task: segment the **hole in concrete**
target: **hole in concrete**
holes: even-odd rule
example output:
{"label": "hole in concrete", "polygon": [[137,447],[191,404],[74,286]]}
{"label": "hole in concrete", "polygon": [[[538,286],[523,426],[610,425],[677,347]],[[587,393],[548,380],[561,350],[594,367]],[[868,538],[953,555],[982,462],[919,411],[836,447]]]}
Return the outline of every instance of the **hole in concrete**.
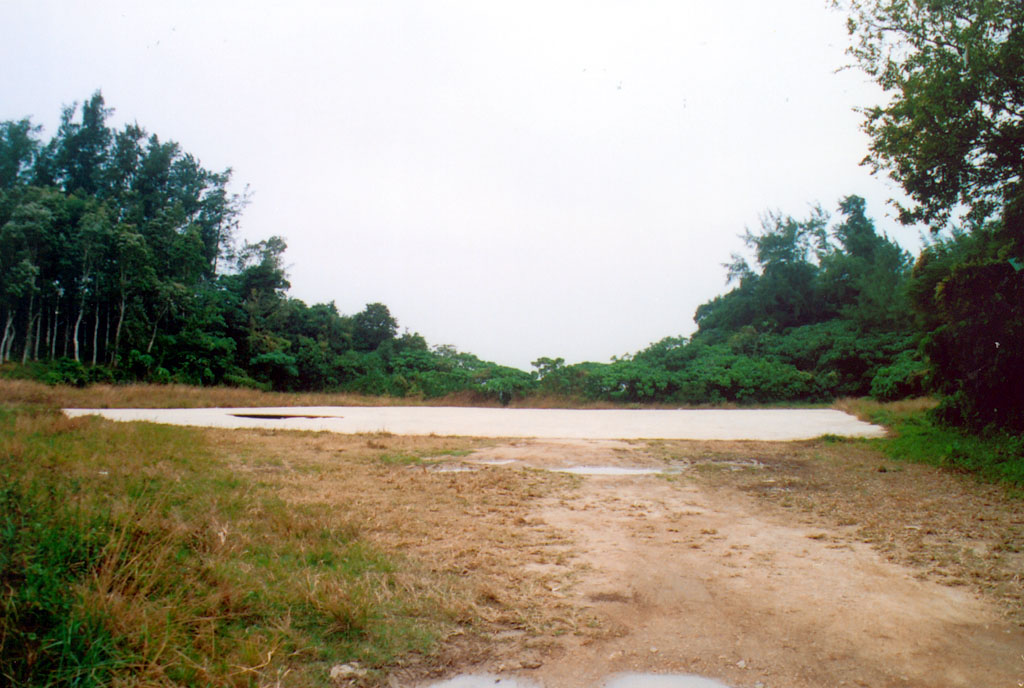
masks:
{"label": "hole in concrete", "polygon": [[302,419],[337,418],[343,418],[343,416],[315,415],[297,414],[280,414],[258,413],[232,413],[228,414],[234,417],[264,420],[281,420],[297,418]]}

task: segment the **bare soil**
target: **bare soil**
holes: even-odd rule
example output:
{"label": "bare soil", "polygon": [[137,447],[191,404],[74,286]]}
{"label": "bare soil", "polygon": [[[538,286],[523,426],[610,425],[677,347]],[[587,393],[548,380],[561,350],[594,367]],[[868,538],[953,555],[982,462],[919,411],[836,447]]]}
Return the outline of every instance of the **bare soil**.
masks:
{"label": "bare soil", "polygon": [[[860,442],[695,442],[500,440],[209,430],[211,439],[238,469],[276,486],[287,501],[330,503],[348,512],[381,547],[407,555],[410,565],[440,584],[454,611],[436,656],[412,657],[367,679],[403,686],[458,673],[487,672],[520,676],[552,688],[597,685],[611,674],[628,671],[701,674],[737,687],[1012,687],[1024,685],[1024,513],[1019,496],[929,467],[891,463]],[[581,466],[666,467],[678,471],[664,476],[575,477],[536,469]],[[408,464],[394,459],[415,454],[428,462]]]}

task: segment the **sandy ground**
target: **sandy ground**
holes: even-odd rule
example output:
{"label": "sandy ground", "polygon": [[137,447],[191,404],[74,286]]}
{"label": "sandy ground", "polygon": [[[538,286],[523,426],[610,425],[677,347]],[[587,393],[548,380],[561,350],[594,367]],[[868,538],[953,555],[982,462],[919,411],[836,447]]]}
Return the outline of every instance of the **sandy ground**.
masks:
{"label": "sandy ground", "polygon": [[[890,561],[858,537],[854,526],[840,526],[800,513],[785,513],[729,489],[712,489],[698,481],[640,476],[586,477],[571,495],[549,499],[533,516],[574,537],[577,555],[562,566],[540,567],[571,601],[599,618],[603,633],[562,637],[547,648],[543,662],[523,675],[545,686],[567,688],[600,685],[607,677],[624,672],[699,674],[716,678],[736,687],[819,688],[825,686],[916,687],[1024,686],[1024,631],[1004,618],[1004,610],[965,587],[951,587],[925,579],[916,570]],[[515,465],[554,467],[573,465],[658,465],[664,461],[635,445],[611,442],[533,442],[483,449],[466,460],[513,460]],[[766,463],[735,456],[717,462],[717,472],[763,472]],[[515,667],[515,658],[490,669]]]}
{"label": "sandy ground", "polygon": [[125,421],[141,420],[179,425],[248,429],[263,428],[360,433],[388,432],[403,435],[593,439],[624,439],[647,438],[708,440],[731,440],[750,439],[782,441],[813,438],[828,435],[855,437],[882,436],[884,430],[840,411],[827,409],[683,410],[612,410],[500,409],[452,407],[283,407],[275,408],[121,409],[66,409],[68,416],[96,414],[112,420]]}

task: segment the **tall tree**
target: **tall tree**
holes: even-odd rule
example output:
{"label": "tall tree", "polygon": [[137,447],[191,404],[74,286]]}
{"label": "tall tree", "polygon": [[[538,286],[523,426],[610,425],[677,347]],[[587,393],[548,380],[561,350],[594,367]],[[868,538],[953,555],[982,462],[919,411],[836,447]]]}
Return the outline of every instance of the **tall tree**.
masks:
{"label": "tall tree", "polygon": [[36,135],[41,130],[40,126],[32,124],[30,119],[25,118],[16,122],[12,121],[0,122],[0,189],[10,188],[18,184],[24,184],[30,182],[32,166],[40,148]]}
{"label": "tall tree", "polygon": [[354,316],[354,326],[353,337],[355,349],[362,351],[373,351],[380,347],[383,343],[394,339],[398,328],[398,321],[392,317],[387,306],[381,303],[371,303],[366,306],[364,310]]}
{"label": "tall tree", "polygon": [[865,128],[872,141],[867,162],[898,180],[917,205],[903,209],[903,220],[924,221],[940,228],[958,206],[966,206],[975,222],[989,218],[1021,194],[1024,155],[1024,3],[1014,0],[836,0],[835,5],[849,11],[848,28],[855,41],[849,51],[863,70],[874,78],[891,97],[887,104],[864,108]]}

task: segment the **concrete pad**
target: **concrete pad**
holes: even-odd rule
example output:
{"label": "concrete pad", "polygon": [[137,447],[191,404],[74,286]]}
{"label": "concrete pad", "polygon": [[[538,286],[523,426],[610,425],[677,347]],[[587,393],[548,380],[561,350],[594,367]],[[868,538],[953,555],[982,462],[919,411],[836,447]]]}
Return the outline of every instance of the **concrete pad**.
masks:
{"label": "concrete pad", "polygon": [[263,428],[350,433],[387,432],[400,435],[424,435],[561,439],[661,439],[786,441],[813,438],[828,434],[847,437],[877,437],[885,435],[885,429],[832,409],[631,410],[506,409],[454,407],[284,407],[262,408],[130,409],[64,409],[70,417],[94,414],[116,421],[144,421],[167,424],[227,428]]}

